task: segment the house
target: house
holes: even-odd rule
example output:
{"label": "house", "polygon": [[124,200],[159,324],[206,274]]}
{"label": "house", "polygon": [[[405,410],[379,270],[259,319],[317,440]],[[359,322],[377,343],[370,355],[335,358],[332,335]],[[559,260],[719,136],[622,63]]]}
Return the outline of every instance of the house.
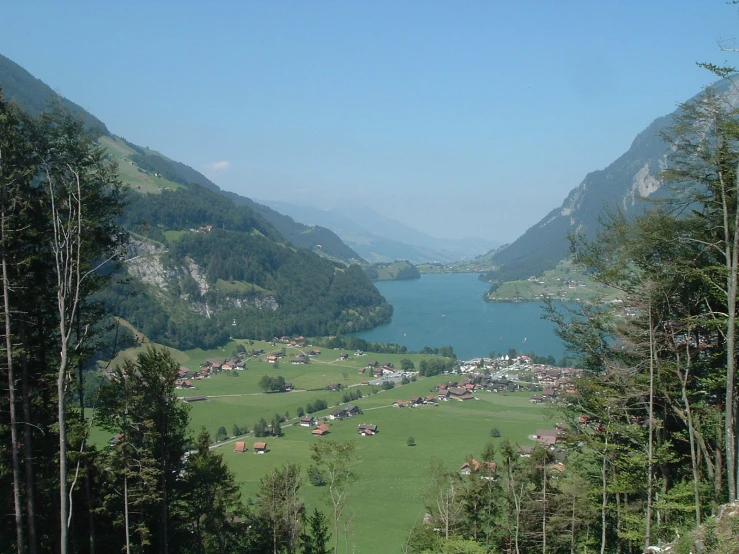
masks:
{"label": "house", "polygon": [[351,404],[349,404],[345,406],[344,410],[348,417],[352,417],[359,414],[360,413],[360,409],[356,406]]}
{"label": "house", "polygon": [[364,374],[366,370],[367,369],[363,367],[358,369],[358,374]]}
{"label": "house", "polygon": [[312,430],[312,434],[315,435],[319,436],[323,436],[329,432],[329,428],[326,424],[322,423]]}
{"label": "house", "polygon": [[397,407],[400,408],[409,406],[407,401],[399,400],[398,400],[393,403],[393,407]]}
{"label": "house", "polygon": [[290,382],[285,382],[283,389],[283,391],[288,392],[292,390],[293,388],[293,384]]}
{"label": "house", "polygon": [[380,364],[375,360],[368,360],[367,365],[368,368],[374,368],[378,366]]}
{"label": "house", "polygon": [[436,401],[436,395],[430,394],[424,398],[423,404],[434,404]]}
{"label": "house", "polygon": [[321,350],[317,349],[314,349],[308,352],[309,357],[310,356],[316,356],[321,354]]}
{"label": "house", "polygon": [[342,353],[339,358],[340,360],[345,361],[349,359],[349,355],[345,353]]}
{"label": "house", "polygon": [[396,373],[395,369],[386,364],[381,367],[381,371],[383,375],[391,375]]}
{"label": "house", "polygon": [[469,462],[465,462],[460,469],[460,474],[467,475],[478,472],[481,469],[483,469],[490,473],[495,473],[497,470],[497,464],[494,462],[479,462],[473,458]]}
{"label": "house", "polygon": [[328,385],[327,389],[331,391],[339,391],[342,389],[342,385],[341,384],[336,382],[333,382]]}
{"label": "house", "polygon": [[377,433],[378,429],[377,425],[371,424],[358,424],[358,433],[362,436],[371,436]]}
{"label": "house", "polygon": [[348,416],[343,408],[337,408],[329,414],[329,418],[332,420],[342,420],[344,419]]}
{"label": "house", "polygon": [[291,359],[291,364],[304,364],[306,363],[306,359],[304,355],[302,354],[301,354],[292,358]]}
{"label": "house", "polygon": [[554,430],[537,430],[535,435],[537,442],[543,446],[552,446],[556,443],[559,433],[556,429]]}
{"label": "house", "polygon": [[532,395],[530,398],[530,402],[533,403],[537,404],[542,403],[543,399],[543,396],[541,395]]}
{"label": "house", "polygon": [[253,449],[254,453],[261,454],[266,453],[267,451],[267,444],[264,442],[255,442],[253,445]]}
{"label": "house", "polygon": [[266,357],[266,361],[270,363],[273,363],[277,361],[278,359],[278,357],[274,355],[271,354]]}
{"label": "house", "polygon": [[246,443],[240,441],[235,443],[234,448],[234,452],[244,453],[246,450]]}
{"label": "house", "polygon": [[423,404],[423,400],[422,398],[418,396],[415,396],[409,399],[409,401],[411,406]]}
{"label": "house", "polygon": [[530,457],[533,452],[534,448],[529,446],[518,446],[518,450],[520,458],[521,457]]}
{"label": "house", "polygon": [[316,421],[314,417],[307,415],[300,418],[300,426],[309,427],[313,426],[314,425]]}
{"label": "house", "polygon": [[180,388],[184,389],[189,388],[193,388],[193,385],[191,381],[187,380],[183,381],[182,381],[180,385]]}

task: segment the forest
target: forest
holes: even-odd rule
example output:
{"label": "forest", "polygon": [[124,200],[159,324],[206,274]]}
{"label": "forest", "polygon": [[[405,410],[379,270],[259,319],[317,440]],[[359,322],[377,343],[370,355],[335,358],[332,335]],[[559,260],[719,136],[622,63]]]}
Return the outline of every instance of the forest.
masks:
{"label": "forest", "polygon": [[[290,246],[274,227],[249,206],[237,205],[218,193],[195,184],[160,194],[143,195],[131,193],[121,221],[123,227],[164,245],[167,251],[161,255],[162,263],[169,271],[165,290],[125,279],[125,268],[121,268],[109,288],[98,293],[112,311],[130,321],[154,341],[181,349],[208,348],[223,344],[231,334],[266,339],[276,336],[296,334],[319,336],[371,328],[389,319],[392,309],[357,265],[346,266],[323,258],[312,252]],[[208,289],[204,292],[185,269],[192,260],[204,271]],[[177,236],[167,240],[166,231],[175,231]],[[208,317],[203,317],[206,303],[210,308]],[[207,232],[195,232],[202,227],[213,228]],[[193,304],[199,305],[200,309],[191,309]]]}

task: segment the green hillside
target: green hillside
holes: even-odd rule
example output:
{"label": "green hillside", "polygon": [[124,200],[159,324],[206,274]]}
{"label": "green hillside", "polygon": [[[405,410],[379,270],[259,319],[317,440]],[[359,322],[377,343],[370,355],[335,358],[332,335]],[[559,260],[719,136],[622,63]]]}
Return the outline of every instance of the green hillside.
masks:
{"label": "green hillside", "polygon": [[225,343],[233,335],[265,338],[287,334],[330,334],[370,328],[389,319],[392,309],[357,265],[345,265],[364,261],[328,229],[308,227],[238,195],[224,191],[199,172],[152,149],[139,146],[110,133],[105,124],[79,106],[63,98],[12,61],[0,55],[0,88],[5,96],[34,115],[57,105],[78,118],[117,164],[120,181],[128,186],[127,205],[121,222],[133,239],[117,277],[99,297],[114,314],[125,318],[154,341],[178,348],[212,347]]}

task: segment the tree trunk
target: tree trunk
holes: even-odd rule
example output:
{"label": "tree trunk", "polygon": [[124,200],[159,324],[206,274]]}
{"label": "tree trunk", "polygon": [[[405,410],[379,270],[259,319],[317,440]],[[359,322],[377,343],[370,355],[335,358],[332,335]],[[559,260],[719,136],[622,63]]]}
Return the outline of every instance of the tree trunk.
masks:
{"label": "tree trunk", "polygon": [[19,442],[16,408],[16,388],[12,353],[13,349],[10,327],[11,323],[10,316],[9,285],[8,281],[6,253],[5,216],[4,209],[0,217],[0,240],[2,244],[2,276],[6,358],[9,393],[9,407],[11,439],[11,448],[13,483],[13,502],[15,514],[16,536],[16,544],[18,553],[23,554],[25,550],[25,541],[22,504],[21,481],[20,458],[18,448]]}
{"label": "tree trunk", "polygon": [[654,392],[655,352],[655,336],[651,297],[648,308],[649,332],[649,392],[648,415],[649,419],[648,426],[648,442],[647,485],[646,525],[645,530],[645,543],[644,550],[646,551],[651,543],[652,498],[653,492],[653,468],[654,446]]}
{"label": "tree trunk", "polygon": [[[28,541],[28,548],[29,554],[37,554],[36,507],[35,479],[34,475],[33,436],[32,428],[30,424],[32,420],[28,361],[26,353],[21,353],[22,383],[22,400],[24,423],[24,459],[26,490]],[[21,343],[25,343],[25,332],[23,323],[21,321],[20,330]]]}
{"label": "tree trunk", "polygon": [[606,510],[608,501],[607,492],[607,460],[606,456],[607,446],[607,437],[603,453],[601,472],[602,490],[601,515],[601,524],[602,528],[601,533],[601,541],[600,554],[605,554],[606,544]]}

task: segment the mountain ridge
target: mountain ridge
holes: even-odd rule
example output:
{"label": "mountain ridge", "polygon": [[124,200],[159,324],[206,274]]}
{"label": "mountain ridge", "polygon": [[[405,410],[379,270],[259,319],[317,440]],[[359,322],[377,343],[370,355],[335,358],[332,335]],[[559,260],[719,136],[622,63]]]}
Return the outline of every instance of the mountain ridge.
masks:
{"label": "mountain ridge", "polygon": [[[505,282],[541,275],[544,271],[554,269],[558,262],[569,256],[569,235],[578,234],[589,240],[594,240],[604,208],[619,209],[628,215],[639,213],[649,204],[642,199],[656,200],[670,195],[661,184],[660,173],[666,166],[669,147],[662,138],[662,133],[671,125],[673,118],[680,111],[679,107],[671,113],[658,117],[634,138],[628,150],[603,169],[589,172],[581,182],[569,192],[560,206],[552,210],[508,246],[495,252],[489,252],[481,258],[488,258],[495,268],[482,274],[481,278],[492,283],[494,288]],[[723,80],[710,85],[720,93],[727,96],[732,105],[739,103],[739,94]],[[691,100],[703,93],[699,93],[687,101]]]}

